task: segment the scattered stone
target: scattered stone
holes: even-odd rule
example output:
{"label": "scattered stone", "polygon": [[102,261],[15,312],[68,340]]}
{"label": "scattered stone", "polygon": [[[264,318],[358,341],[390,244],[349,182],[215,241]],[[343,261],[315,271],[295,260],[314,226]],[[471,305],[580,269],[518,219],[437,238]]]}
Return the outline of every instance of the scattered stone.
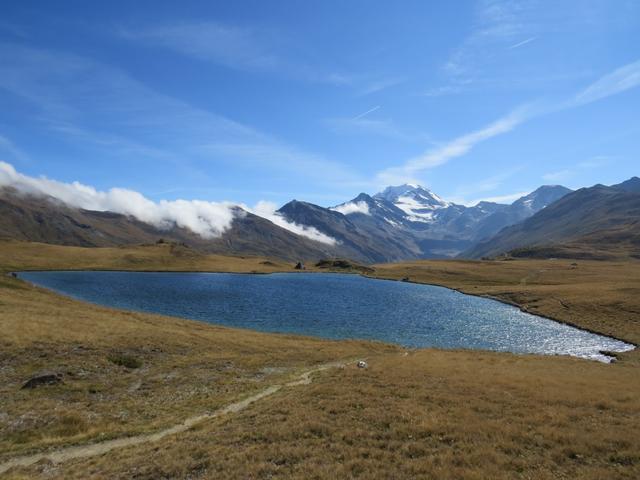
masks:
{"label": "scattered stone", "polygon": [[135,357],[129,355],[119,354],[108,356],[108,360],[117,365],[122,366],[128,369],[134,369],[142,367],[142,361]]}
{"label": "scattered stone", "polygon": [[357,366],[359,368],[367,368],[368,366],[367,362],[366,362],[362,360],[360,361],[358,361]]}
{"label": "scattered stone", "polygon": [[63,378],[62,374],[58,373],[49,373],[35,376],[28,380],[22,387],[22,389],[31,389],[36,388],[40,386],[47,385],[53,385],[63,383]]}

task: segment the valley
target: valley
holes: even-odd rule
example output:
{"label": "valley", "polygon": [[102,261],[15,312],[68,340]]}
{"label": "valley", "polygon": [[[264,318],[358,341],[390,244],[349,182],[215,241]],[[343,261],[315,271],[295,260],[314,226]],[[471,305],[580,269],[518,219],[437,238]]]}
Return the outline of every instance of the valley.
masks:
{"label": "valley", "polygon": [[[306,368],[333,361],[367,358],[369,369],[352,367],[316,373],[312,384],[295,390],[286,389],[226,418],[211,419],[153,444],[113,450],[101,456],[15,468],[4,474],[9,478],[81,478],[91,471],[113,478],[212,475],[223,471],[234,475],[301,478],[313,475],[363,475],[379,479],[401,471],[403,475],[482,476],[509,478],[518,472],[534,472],[538,478],[552,478],[559,474],[594,479],[605,474],[634,479],[640,465],[634,445],[640,410],[637,395],[638,350],[619,355],[619,361],[609,366],[579,359],[471,351],[409,350],[379,343],[332,341],[231,329],[166,317],[108,309],[65,298],[3,275],[0,281],[0,320],[3,333],[2,410],[5,419],[1,463],[18,455],[157,431],[288,380]],[[373,276],[439,284],[509,301],[537,313],[636,343],[640,338],[637,312],[640,284],[637,263],[552,260],[473,261],[429,260],[401,264],[375,265]],[[2,271],[40,269],[127,269],[132,270],[293,271],[293,264],[259,257],[188,256],[181,255],[168,244],[119,248],[80,248],[7,241],[0,250]],[[19,389],[28,378],[45,370],[63,373],[62,384],[30,390]],[[131,369],[112,362],[115,354],[136,359],[140,366]],[[517,422],[500,421],[506,411]]]}

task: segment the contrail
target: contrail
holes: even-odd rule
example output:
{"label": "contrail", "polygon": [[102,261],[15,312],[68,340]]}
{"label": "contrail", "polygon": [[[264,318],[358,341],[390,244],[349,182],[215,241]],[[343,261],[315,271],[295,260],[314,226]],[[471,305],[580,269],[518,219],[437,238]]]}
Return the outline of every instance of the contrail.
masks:
{"label": "contrail", "polygon": [[513,45],[509,47],[509,49],[513,49],[524,45],[529,43],[537,39],[537,37],[532,37]]}
{"label": "contrail", "polygon": [[353,120],[357,120],[381,108],[379,105],[378,105],[363,113],[353,118]]}

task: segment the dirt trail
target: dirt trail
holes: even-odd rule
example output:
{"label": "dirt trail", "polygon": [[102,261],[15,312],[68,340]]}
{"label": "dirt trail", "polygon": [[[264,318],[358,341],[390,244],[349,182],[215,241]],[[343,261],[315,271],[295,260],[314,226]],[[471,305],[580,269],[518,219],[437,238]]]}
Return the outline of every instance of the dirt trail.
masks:
{"label": "dirt trail", "polygon": [[29,466],[46,459],[56,464],[71,460],[101,455],[115,449],[134,446],[152,442],[156,442],[168,436],[183,432],[201,422],[241,411],[252,404],[277,392],[283,388],[307,385],[312,382],[311,375],[321,371],[333,368],[340,368],[355,362],[334,362],[318,366],[304,372],[297,379],[287,383],[271,386],[247,398],[230,404],[214,412],[191,417],[178,424],[151,434],[145,434],[115,439],[93,444],[67,447],[52,451],[17,457],[0,464],[0,475],[12,468]]}

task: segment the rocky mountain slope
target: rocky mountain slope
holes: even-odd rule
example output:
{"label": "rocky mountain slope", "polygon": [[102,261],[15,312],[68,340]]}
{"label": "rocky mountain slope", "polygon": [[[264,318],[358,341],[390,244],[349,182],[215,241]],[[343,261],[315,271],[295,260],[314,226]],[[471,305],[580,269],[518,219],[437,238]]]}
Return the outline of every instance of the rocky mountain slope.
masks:
{"label": "rocky mountain slope", "polygon": [[515,254],[521,256],[573,256],[580,255],[600,257],[616,253],[640,256],[640,179],[635,177],[625,182],[608,187],[601,185],[580,189],[567,195],[519,223],[505,228],[493,237],[476,245],[463,253],[461,256],[471,258],[489,257],[515,250]]}
{"label": "rocky mountain slope", "polygon": [[228,254],[271,255],[290,260],[340,255],[334,247],[302,237],[282,228],[263,218],[243,211],[238,213],[232,225],[221,237],[205,239],[185,228],[160,229],[132,217],[110,212],[102,212],[72,208],[51,197],[39,197],[21,194],[10,188],[2,188],[0,192],[0,238],[6,238],[47,243],[88,247],[115,246],[131,244],[154,243],[161,239],[184,243],[202,252]]}
{"label": "rocky mountain slope", "polygon": [[[544,256],[552,245],[557,253],[561,246],[572,253],[579,247],[601,252],[613,244],[625,251],[638,253],[640,209],[640,179],[635,177],[625,182],[609,187],[598,185],[573,192],[563,186],[544,186],[508,205],[483,201],[470,207],[446,201],[420,185],[403,185],[390,187],[372,196],[363,192],[350,201],[328,208],[293,199],[275,212],[283,218],[275,223],[236,207],[233,224],[220,237],[204,238],[186,228],[161,228],[118,213],[73,208],[51,197],[27,195],[7,187],[0,189],[0,237],[49,243],[83,246],[111,246],[156,242],[161,239],[184,243],[195,250],[211,253],[272,256],[294,261],[334,257],[342,257],[366,263],[397,261],[407,259],[493,256],[516,249],[522,255]],[[303,226],[311,227],[334,240],[333,244],[313,240],[299,233]],[[298,225],[293,229],[287,221]]]}
{"label": "rocky mountain slope", "polygon": [[506,226],[516,223],[532,215],[550,203],[560,198],[571,190],[560,186],[544,186],[510,205],[505,205],[489,202],[481,202],[472,207],[446,202],[431,191],[418,185],[407,184],[388,188],[372,196],[362,193],[350,201],[331,208],[326,208],[304,202],[292,201],[277,211],[287,219],[298,224],[310,226],[339,241],[349,255],[356,254],[371,261],[389,261],[416,258],[444,258],[454,256],[471,247],[480,240],[491,236]]}

